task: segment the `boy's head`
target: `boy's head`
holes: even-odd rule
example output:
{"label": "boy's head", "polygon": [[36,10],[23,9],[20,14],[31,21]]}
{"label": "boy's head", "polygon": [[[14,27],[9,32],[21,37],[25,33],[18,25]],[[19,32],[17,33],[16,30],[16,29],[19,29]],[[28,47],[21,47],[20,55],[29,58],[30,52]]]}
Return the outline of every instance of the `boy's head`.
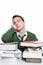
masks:
{"label": "boy's head", "polygon": [[19,31],[25,27],[25,23],[23,17],[22,17],[19,15],[15,15],[12,17],[13,23],[13,25],[17,28],[15,29]]}

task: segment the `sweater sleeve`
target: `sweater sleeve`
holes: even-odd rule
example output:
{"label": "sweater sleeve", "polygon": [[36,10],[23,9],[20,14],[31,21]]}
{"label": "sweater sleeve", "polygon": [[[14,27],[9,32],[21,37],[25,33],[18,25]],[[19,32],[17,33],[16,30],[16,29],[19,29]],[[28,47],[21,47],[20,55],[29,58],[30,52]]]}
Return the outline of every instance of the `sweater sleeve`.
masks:
{"label": "sweater sleeve", "polygon": [[1,38],[3,42],[9,42],[11,40],[12,36],[15,31],[15,29],[13,27],[11,28],[5,33],[3,35]]}

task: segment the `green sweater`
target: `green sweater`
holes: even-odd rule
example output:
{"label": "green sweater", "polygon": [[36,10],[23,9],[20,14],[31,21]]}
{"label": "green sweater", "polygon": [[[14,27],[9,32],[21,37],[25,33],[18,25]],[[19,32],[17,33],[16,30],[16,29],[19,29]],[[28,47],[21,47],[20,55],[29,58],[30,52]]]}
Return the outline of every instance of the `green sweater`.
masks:
{"label": "green sweater", "polygon": [[[20,44],[21,41],[20,40],[17,36],[16,31],[13,27],[7,31],[1,38],[4,43],[13,42],[18,42],[18,49],[22,50],[23,52],[25,48],[26,47],[21,47]],[[31,41],[38,40],[35,35],[35,34],[32,33],[27,31],[27,39],[26,37],[25,41]]]}

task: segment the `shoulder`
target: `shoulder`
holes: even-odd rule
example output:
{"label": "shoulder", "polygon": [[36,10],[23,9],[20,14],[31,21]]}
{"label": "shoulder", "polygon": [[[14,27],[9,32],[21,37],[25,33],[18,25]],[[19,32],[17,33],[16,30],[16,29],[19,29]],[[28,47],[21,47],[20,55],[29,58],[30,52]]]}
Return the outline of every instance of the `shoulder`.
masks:
{"label": "shoulder", "polygon": [[38,40],[35,34],[31,32],[27,31],[27,33],[28,37],[32,40]]}
{"label": "shoulder", "polygon": [[27,31],[27,34],[30,35],[36,35],[34,33]]}

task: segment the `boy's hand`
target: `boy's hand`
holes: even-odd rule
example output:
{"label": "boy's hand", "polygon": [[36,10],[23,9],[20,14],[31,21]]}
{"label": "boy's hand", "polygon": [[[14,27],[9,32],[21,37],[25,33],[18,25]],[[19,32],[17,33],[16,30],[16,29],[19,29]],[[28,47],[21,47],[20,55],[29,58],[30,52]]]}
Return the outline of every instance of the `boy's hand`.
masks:
{"label": "boy's hand", "polygon": [[15,30],[16,29],[15,25],[11,25],[11,28],[12,26]]}

